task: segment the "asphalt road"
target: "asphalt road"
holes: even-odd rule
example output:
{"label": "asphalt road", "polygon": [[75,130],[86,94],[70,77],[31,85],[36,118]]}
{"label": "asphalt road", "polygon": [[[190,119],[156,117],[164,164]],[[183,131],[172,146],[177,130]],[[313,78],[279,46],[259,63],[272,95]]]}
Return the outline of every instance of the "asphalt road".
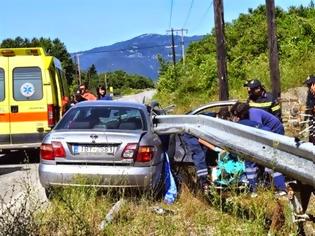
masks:
{"label": "asphalt road", "polygon": [[[16,151],[6,155],[0,154],[0,212],[2,207],[20,200],[25,193],[30,194],[32,199],[36,201],[47,201],[47,199],[44,192],[44,188],[40,184],[38,174],[38,169],[39,157],[37,152],[32,152],[28,153],[23,151]],[[145,97],[146,103],[150,102],[156,90],[149,90],[138,94],[125,96],[118,99],[119,100],[138,102],[142,103]]]}
{"label": "asphalt road", "polygon": [[27,194],[27,199],[38,202],[43,202],[47,200],[43,189],[40,184],[38,176],[38,152],[33,152],[28,154],[31,160],[26,162],[26,153],[18,151],[20,152],[13,152],[9,154],[5,155],[0,155],[0,211],[5,209],[11,204],[18,205],[18,202],[22,201]]}
{"label": "asphalt road", "polygon": [[138,94],[132,95],[123,96],[123,97],[116,99],[119,100],[125,101],[136,102],[143,103],[144,100],[146,102],[144,103],[149,103],[152,99],[153,95],[155,94],[156,90],[149,90]]}

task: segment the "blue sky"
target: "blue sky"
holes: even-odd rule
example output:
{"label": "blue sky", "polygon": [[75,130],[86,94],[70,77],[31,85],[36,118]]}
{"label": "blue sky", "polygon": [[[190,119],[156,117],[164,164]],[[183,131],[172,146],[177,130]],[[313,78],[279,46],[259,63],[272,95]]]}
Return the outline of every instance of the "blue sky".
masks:
{"label": "blue sky", "polygon": [[[121,41],[127,40],[136,36],[147,33],[152,33],[165,34],[167,30],[170,26],[174,28],[184,28],[188,29],[188,35],[197,35],[206,34],[210,32],[214,25],[212,0],[55,0],[51,1],[45,0],[9,0],[1,2],[0,40],[7,38],[14,38],[18,36],[30,38],[35,37],[42,37],[58,38],[64,42],[70,52],[74,52],[112,44]],[[246,13],[249,8],[255,8],[259,5],[264,4],[266,0],[224,0],[225,21],[229,22],[237,18],[240,13]],[[275,0],[276,5],[285,9],[289,6],[308,5],[311,0]],[[173,1],[172,16],[170,14]]]}

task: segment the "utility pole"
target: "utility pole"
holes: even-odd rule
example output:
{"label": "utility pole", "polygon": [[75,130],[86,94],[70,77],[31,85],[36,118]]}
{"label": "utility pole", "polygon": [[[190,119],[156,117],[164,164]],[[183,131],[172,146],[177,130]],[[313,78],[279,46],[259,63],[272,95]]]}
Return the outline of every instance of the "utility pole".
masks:
{"label": "utility pole", "polygon": [[276,26],[275,13],[275,4],[274,0],[266,0],[266,13],[267,17],[268,33],[268,38],[269,56],[269,60],[270,76],[272,88],[272,94],[274,98],[280,98],[281,96],[280,74],[279,67],[278,49],[277,46]]}
{"label": "utility pole", "polygon": [[[176,32],[176,33],[180,32],[181,36],[181,54],[183,62],[184,65],[185,63],[185,52],[184,37],[184,33],[188,34],[188,30],[186,29],[180,28],[182,29],[174,29],[172,28],[171,30],[167,30],[167,33],[171,32],[172,40],[172,48],[173,62],[175,66],[176,60],[176,56],[175,47],[178,45],[175,45],[174,33]],[[174,62],[175,59],[175,64]]]}
{"label": "utility pole", "polygon": [[173,27],[171,30],[172,44],[172,48],[173,62],[175,68],[176,62],[175,46],[174,33]]}
{"label": "utility pole", "polygon": [[106,91],[108,89],[107,82],[107,74],[105,72],[104,76],[104,80]]}
{"label": "utility pole", "polygon": [[182,57],[183,63],[185,66],[185,52],[184,37],[184,31],[185,31],[187,35],[188,31],[187,29],[180,29],[181,35],[181,44],[182,48],[181,46],[182,52]]}
{"label": "utility pole", "polygon": [[80,64],[80,59],[79,58],[81,54],[76,54],[77,61],[78,71],[78,79],[80,86],[82,83],[81,79]]}
{"label": "utility pole", "polygon": [[228,100],[229,98],[228,86],[227,77],[227,70],[226,55],[225,46],[224,25],[224,17],[223,4],[223,0],[213,0],[214,11],[215,25],[216,39],[217,61],[217,71],[219,82],[219,100]]}

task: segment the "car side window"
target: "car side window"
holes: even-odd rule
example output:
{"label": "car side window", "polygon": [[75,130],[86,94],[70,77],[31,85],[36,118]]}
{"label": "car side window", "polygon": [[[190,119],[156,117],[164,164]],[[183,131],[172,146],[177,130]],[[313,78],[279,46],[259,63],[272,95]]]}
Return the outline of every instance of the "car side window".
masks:
{"label": "car side window", "polygon": [[0,101],[3,101],[5,98],[5,84],[4,75],[4,71],[1,67],[0,69]]}
{"label": "car side window", "polygon": [[18,67],[13,69],[13,89],[14,99],[18,101],[27,101],[38,100],[42,99],[43,95],[43,85],[42,80],[41,69],[37,67]]}
{"label": "car side window", "polygon": [[221,113],[222,110],[225,110],[230,111],[230,110],[232,106],[233,105],[218,105],[210,107],[209,107],[198,112],[197,114],[200,115],[205,115],[213,117],[215,117],[220,113]]}

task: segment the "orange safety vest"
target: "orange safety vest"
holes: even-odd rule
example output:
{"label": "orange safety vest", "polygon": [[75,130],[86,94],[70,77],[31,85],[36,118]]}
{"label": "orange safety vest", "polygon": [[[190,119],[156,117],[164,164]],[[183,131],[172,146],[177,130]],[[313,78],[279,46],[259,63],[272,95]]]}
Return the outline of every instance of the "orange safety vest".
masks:
{"label": "orange safety vest", "polygon": [[82,95],[81,95],[84,99],[89,100],[96,100],[97,99],[96,96],[89,92],[86,92]]}

